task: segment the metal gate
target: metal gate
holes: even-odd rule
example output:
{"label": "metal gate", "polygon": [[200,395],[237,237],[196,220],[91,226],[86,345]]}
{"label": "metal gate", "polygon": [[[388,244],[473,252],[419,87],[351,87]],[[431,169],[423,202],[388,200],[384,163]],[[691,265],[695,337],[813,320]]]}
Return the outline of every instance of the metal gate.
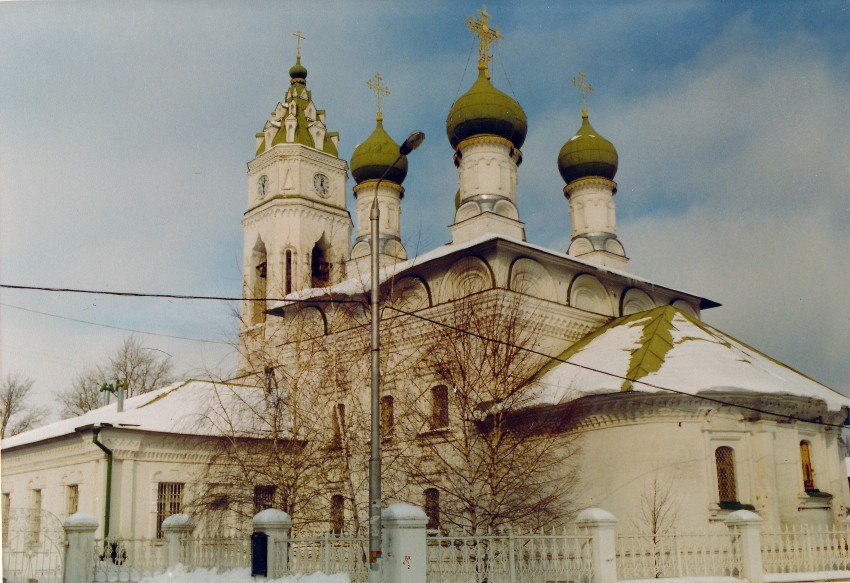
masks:
{"label": "metal gate", "polygon": [[65,542],[64,528],[61,521],[54,515],[48,512],[31,509],[14,509],[9,509],[8,516],[3,516],[3,580],[8,583],[63,583],[63,565]]}

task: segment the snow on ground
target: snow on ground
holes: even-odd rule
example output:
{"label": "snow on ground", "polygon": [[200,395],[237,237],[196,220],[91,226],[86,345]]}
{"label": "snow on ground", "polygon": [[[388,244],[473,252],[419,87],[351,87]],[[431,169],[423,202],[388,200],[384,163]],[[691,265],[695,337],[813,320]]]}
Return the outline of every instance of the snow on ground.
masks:
{"label": "snow on ground", "polygon": [[250,568],[235,569],[219,572],[215,569],[207,569],[199,568],[188,572],[182,565],[178,565],[165,573],[143,578],[138,583],[256,583],[260,581],[267,583],[351,583],[348,574],[340,573],[329,575],[319,572],[308,574],[296,574],[277,579],[251,578]]}

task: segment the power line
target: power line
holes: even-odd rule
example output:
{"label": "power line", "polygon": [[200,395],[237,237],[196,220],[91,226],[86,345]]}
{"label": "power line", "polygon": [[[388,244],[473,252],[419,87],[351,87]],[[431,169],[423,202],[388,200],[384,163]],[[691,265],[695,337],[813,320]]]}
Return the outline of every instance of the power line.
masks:
{"label": "power line", "polygon": [[176,294],[158,293],[131,292],[72,288],[48,287],[6,284],[0,284],[0,288],[22,290],[39,291],[61,293],[71,293],[101,295],[124,297],[156,298],[163,299],[197,300],[234,301],[265,302],[317,303],[351,303],[362,304],[363,302],[358,300],[336,299],[303,299],[268,297],[257,298],[220,296]]}
{"label": "power line", "polygon": [[212,343],[230,345],[230,343],[225,341],[188,337],[147,331],[94,322],[31,309],[11,304],[0,302],[0,306],[3,306],[27,312],[69,321],[91,325],[106,328],[136,333],[146,335],[206,343]]}

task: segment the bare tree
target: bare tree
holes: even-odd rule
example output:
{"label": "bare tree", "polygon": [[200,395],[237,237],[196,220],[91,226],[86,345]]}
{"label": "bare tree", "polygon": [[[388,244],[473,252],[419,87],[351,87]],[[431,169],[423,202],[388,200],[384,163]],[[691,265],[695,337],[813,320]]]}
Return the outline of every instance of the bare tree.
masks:
{"label": "bare tree", "polygon": [[667,537],[674,533],[679,508],[677,499],[672,495],[672,481],[662,480],[656,473],[640,498],[640,513],[637,519],[631,520],[638,533],[649,534],[653,551],[652,554],[654,577],[659,578],[664,575],[664,547]]}
{"label": "bare tree", "polygon": [[429,329],[424,353],[419,361],[419,378],[431,381],[420,389],[413,410],[419,412],[414,449],[407,458],[411,480],[438,493],[440,521],[465,528],[496,527],[506,523],[535,527],[570,515],[571,477],[569,462],[577,447],[575,435],[563,430],[564,423],[551,415],[551,407],[540,407],[536,374],[549,360],[539,353],[538,341],[542,317],[526,310],[519,296],[503,290],[493,290],[487,293],[467,296],[454,302]]}
{"label": "bare tree", "polygon": [[29,403],[30,392],[34,381],[14,373],[9,373],[2,379],[2,396],[0,400],[2,424],[0,428],[0,438],[17,434],[30,429],[45,421],[49,411],[46,407]]}
{"label": "bare tree", "polygon": [[104,362],[93,366],[74,377],[70,388],[56,393],[57,398],[62,406],[61,414],[63,418],[79,415],[100,407],[102,403],[101,386],[105,383],[114,383],[118,380],[126,380],[127,397],[139,395],[163,387],[174,380],[171,356],[155,349],[143,346],[141,340],[135,336],[129,336],[110,354],[106,357]]}

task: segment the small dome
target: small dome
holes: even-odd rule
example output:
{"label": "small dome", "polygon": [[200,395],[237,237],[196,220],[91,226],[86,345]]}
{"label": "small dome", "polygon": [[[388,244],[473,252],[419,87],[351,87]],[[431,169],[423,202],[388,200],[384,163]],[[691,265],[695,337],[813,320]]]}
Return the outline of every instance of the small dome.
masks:
{"label": "small dome", "polygon": [[399,155],[399,146],[383,128],[381,118],[379,117],[374,131],[369,137],[355,148],[350,161],[350,168],[353,178],[358,184],[369,179],[379,180],[387,172],[384,180],[393,182],[400,185],[405,179],[408,169],[407,157],[403,157],[389,170]]}
{"label": "small dome", "polygon": [[618,168],[618,154],[612,143],[598,134],[589,123],[587,113],[583,111],[583,119],[581,127],[575,135],[563,145],[558,156],[558,166],[560,174],[567,184],[581,178],[595,176],[613,180]]}
{"label": "small dome", "polygon": [[296,83],[305,83],[306,78],[308,73],[306,68],[301,64],[299,55],[296,60],[296,64],[291,67],[289,71],[289,74],[291,78],[291,84]]}
{"label": "small dome", "polygon": [[452,105],[446,121],[446,131],[450,144],[454,149],[462,141],[472,136],[486,134],[499,136],[509,140],[516,148],[520,148],[524,142],[527,132],[527,117],[517,101],[495,88],[487,78],[484,69],[479,69],[479,76],[467,92]]}

